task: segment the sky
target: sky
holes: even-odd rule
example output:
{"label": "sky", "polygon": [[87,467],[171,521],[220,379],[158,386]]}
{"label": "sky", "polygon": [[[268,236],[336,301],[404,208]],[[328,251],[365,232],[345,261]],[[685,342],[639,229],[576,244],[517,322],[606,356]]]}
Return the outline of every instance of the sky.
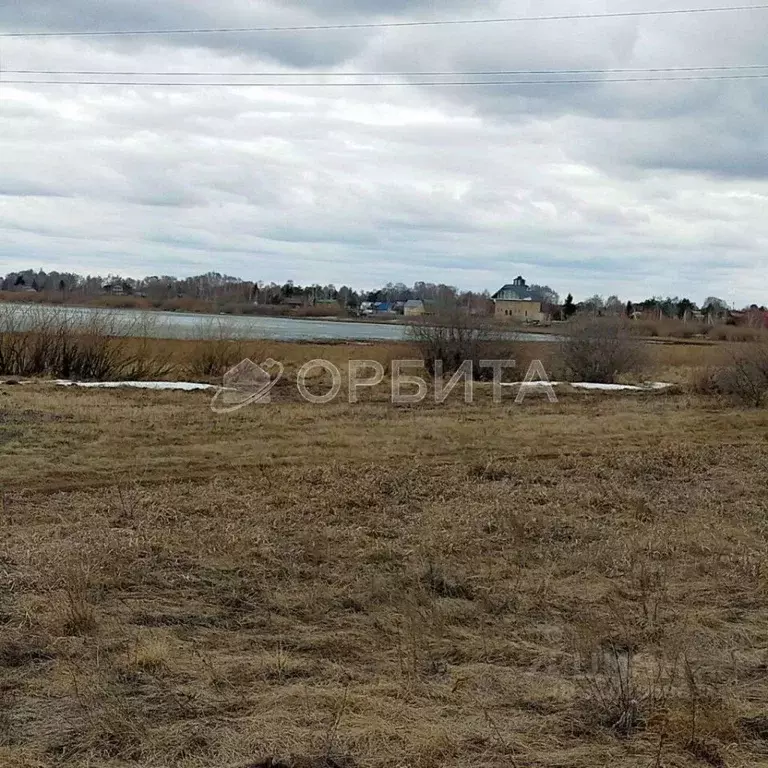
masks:
{"label": "sky", "polygon": [[[422,80],[484,80],[485,76],[384,76],[372,73],[691,68],[767,65],[763,70],[731,70],[723,74],[768,74],[768,9],[735,12],[507,23],[184,35],[0,37],[0,273],[26,268],[131,276],[220,272],[252,280],[374,287],[387,282],[443,282],[465,289],[494,291],[518,275],[581,299],[597,293],[638,301],[651,295],[718,296],[735,305],[768,303],[768,79],[515,84],[453,87],[419,86]],[[510,0],[469,3],[464,0],[168,0],[24,0],[0,5],[0,33],[325,25],[661,10],[729,5],[695,0]],[[185,73],[284,73],[284,77],[250,77],[271,87],[12,84],[11,79],[241,82],[237,76],[53,76],[14,74],[13,70]],[[497,76],[486,79],[530,80],[665,77],[644,73]],[[339,79],[377,85],[336,88]]]}

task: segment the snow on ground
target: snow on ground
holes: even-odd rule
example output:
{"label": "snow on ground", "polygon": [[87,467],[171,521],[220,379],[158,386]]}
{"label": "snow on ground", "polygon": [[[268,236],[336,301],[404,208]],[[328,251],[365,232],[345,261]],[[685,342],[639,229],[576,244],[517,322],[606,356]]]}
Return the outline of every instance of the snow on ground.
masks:
{"label": "snow on ground", "polygon": [[618,391],[622,390],[627,391],[641,391],[643,387],[632,385],[612,384],[608,384],[584,382],[575,382],[571,384],[571,386],[578,389],[609,391]]}
{"label": "snow on ground", "polygon": [[[189,391],[219,389],[215,385],[191,382],[149,381],[78,382],[67,380],[56,380],[55,384],[61,386],[76,386],[86,388],[119,388],[126,387],[140,389]],[[670,388],[673,384],[661,382],[652,382],[640,385],[614,384],[606,384],[586,382],[529,381],[531,382],[521,382],[501,383],[506,387],[514,387],[541,388],[549,386],[555,387],[569,384],[572,388],[593,391],[655,391]],[[32,383],[32,379],[18,383]]]}
{"label": "snow on ground", "polygon": [[500,386],[515,387],[520,387],[524,386],[529,387],[556,386],[560,385],[562,382],[552,381],[531,381],[529,382],[509,382],[511,383],[502,382]]}
{"label": "snow on ground", "polygon": [[[587,382],[570,382],[570,386],[577,389],[604,391],[644,391],[666,389],[674,385],[669,383],[655,382],[641,385],[607,384]],[[503,386],[514,387],[534,387],[559,386],[564,382],[530,381],[532,382],[520,382],[504,383]]]}
{"label": "snow on ground", "polygon": [[639,385],[606,384],[583,382],[571,383],[572,387],[579,389],[610,391],[638,391],[659,390],[669,388],[672,384],[660,382],[654,382],[647,384]]}
{"label": "snow on ground", "polygon": [[141,389],[166,390],[176,390],[189,391],[215,389],[214,385],[190,382],[150,381],[128,381],[106,382],[75,382],[67,380],[57,380],[55,383],[60,386],[75,386],[87,388],[118,388],[125,387]]}

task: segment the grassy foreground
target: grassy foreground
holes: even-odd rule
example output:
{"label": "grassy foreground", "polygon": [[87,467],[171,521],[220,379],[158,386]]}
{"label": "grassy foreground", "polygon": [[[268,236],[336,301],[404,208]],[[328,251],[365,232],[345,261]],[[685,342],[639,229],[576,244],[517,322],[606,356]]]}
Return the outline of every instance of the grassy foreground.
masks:
{"label": "grassy foreground", "polygon": [[766,466],[768,413],[719,409],[684,395],[611,396],[572,394],[554,405],[533,397],[520,406],[488,402],[394,407],[381,400],[321,407],[299,403],[286,387],[274,403],[216,417],[205,393],[67,390],[40,383],[0,389],[0,766],[171,766],[217,768],[256,766],[499,766],[554,767],[768,766],[768,607]]}

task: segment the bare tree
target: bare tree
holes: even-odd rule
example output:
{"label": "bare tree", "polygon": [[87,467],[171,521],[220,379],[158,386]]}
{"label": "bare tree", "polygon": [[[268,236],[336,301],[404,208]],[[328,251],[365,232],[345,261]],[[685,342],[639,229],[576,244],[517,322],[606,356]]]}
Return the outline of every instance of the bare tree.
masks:
{"label": "bare tree", "polygon": [[615,294],[606,298],[605,307],[606,313],[612,315],[621,315],[625,310],[625,305]]}
{"label": "bare tree", "polygon": [[605,307],[605,303],[602,296],[596,294],[583,302],[583,309],[593,315],[601,314]]}
{"label": "bare tree", "polygon": [[626,319],[621,317],[594,318],[584,317],[573,322],[569,329],[568,334],[560,344],[561,359],[567,375],[573,380],[600,383],[614,383],[618,375],[628,373],[639,372],[645,365],[645,345],[639,339],[632,337]]}
{"label": "bare tree", "polygon": [[480,367],[481,360],[513,360],[518,345],[513,338],[495,329],[485,319],[470,315],[467,309],[459,307],[444,307],[437,314],[420,318],[408,326],[407,337],[415,343],[421,354],[427,371],[432,375],[440,370],[438,361],[442,361],[442,373],[456,372],[467,360],[472,362],[475,377],[479,379],[492,377],[492,369]]}
{"label": "bare tree", "polygon": [[768,401],[768,341],[746,344],[732,353],[729,363],[712,371],[710,377],[710,388],[716,393],[746,405],[760,407]]}

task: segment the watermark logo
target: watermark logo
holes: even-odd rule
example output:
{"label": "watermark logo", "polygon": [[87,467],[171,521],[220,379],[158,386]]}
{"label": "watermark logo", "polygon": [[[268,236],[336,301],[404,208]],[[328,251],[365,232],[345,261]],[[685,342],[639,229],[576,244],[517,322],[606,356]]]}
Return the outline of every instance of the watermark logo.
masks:
{"label": "watermark logo", "polygon": [[211,403],[211,409],[216,413],[226,413],[235,411],[252,404],[257,403],[262,404],[271,402],[271,392],[283,376],[284,372],[283,364],[270,358],[259,365],[248,359],[242,361],[227,372],[224,376],[222,386],[218,388]]}
{"label": "watermark logo", "polygon": [[[415,373],[424,370],[424,361],[414,360],[393,360],[390,365],[389,395],[391,403],[399,405],[419,404],[432,397],[437,405],[445,403],[449,396],[463,384],[463,401],[468,404],[474,401],[479,380],[491,385],[493,403],[501,403],[504,399],[504,392],[512,390],[515,404],[521,404],[528,394],[543,393],[551,403],[557,403],[557,396],[541,361],[535,360],[530,364],[523,380],[518,382],[504,382],[505,372],[517,366],[513,360],[482,360],[477,363],[467,359],[457,367],[452,365],[450,379],[443,361],[437,359],[433,364],[432,388],[426,378]],[[363,391],[384,385],[386,377],[385,367],[376,360],[352,360],[349,364],[346,377],[336,365],[325,359],[316,359],[303,364],[296,376],[296,388],[304,401],[314,404],[328,404],[338,399],[347,381],[346,397],[349,404],[359,403]],[[218,389],[211,404],[212,410],[217,413],[233,412],[253,403],[271,403],[271,391],[284,375],[284,367],[280,362],[270,359],[260,365],[246,359],[225,374],[222,387]]]}

